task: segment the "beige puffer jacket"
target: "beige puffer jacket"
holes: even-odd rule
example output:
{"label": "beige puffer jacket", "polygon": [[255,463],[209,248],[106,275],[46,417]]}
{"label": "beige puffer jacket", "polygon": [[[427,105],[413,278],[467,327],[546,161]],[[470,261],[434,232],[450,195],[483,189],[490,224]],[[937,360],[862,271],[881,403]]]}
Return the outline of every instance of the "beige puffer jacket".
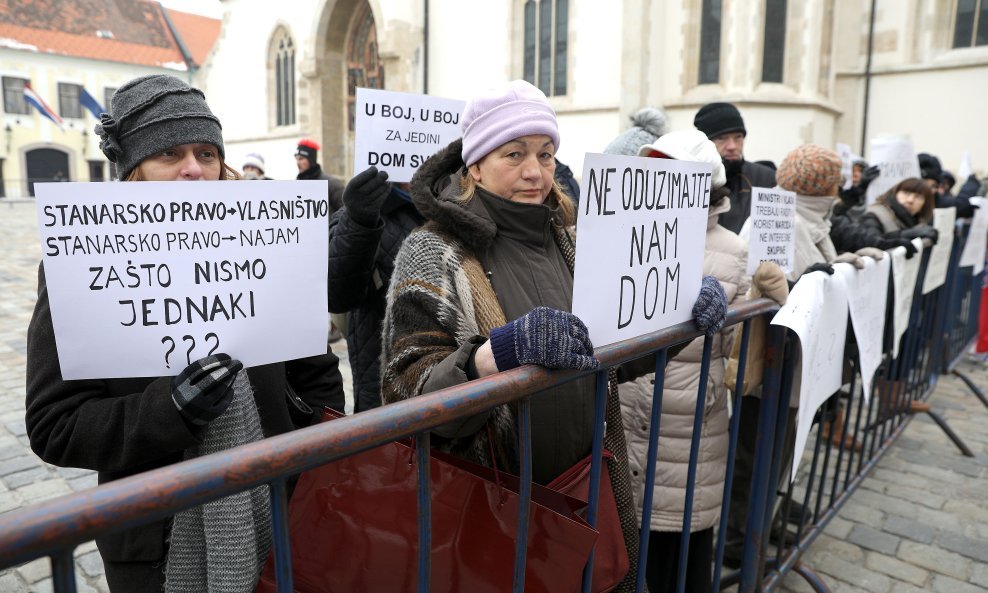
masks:
{"label": "beige puffer jacket", "polygon": [[[652,531],[679,532],[682,528],[690,449],[704,340],[696,339],[666,365],[655,483],[650,524]],[[723,382],[725,359],[730,353],[733,326],[713,337],[712,353],[697,470],[696,487],[691,522],[691,532],[713,527],[719,519],[724,486],[729,430],[727,400],[728,394]],[[743,300],[749,288],[750,278],[746,273],[747,247],[734,233],[717,224],[717,216],[730,208],[729,200],[725,199],[709,211],[703,271],[704,275],[714,275],[721,283],[731,304]],[[619,386],[619,390],[627,441],[629,466],[640,520],[645,481],[645,473],[654,375],[649,375]]]}

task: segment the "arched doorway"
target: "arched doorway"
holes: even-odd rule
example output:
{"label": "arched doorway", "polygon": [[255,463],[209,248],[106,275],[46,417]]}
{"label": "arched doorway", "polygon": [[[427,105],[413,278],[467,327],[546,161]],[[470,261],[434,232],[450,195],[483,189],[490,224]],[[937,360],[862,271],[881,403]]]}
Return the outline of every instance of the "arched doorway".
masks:
{"label": "arched doorway", "polygon": [[34,186],[36,182],[70,181],[69,158],[66,152],[53,148],[38,148],[26,151],[25,156],[27,179],[27,190],[29,196],[34,196]]}
{"label": "arched doorway", "polygon": [[355,112],[355,91],[357,87],[384,88],[384,69],[378,50],[378,32],[372,3],[367,0],[325,0],[317,28],[318,43],[314,71],[303,72],[306,79],[306,93],[318,107],[310,112],[313,121],[318,123],[322,144],[322,166],[328,173],[343,177],[351,173],[353,158],[353,123]]}
{"label": "arched doorway", "polygon": [[380,89],[384,89],[384,69],[378,55],[378,47],[375,20],[368,4],[365,0],[360,3],[351,21],[347,35],[347,68],[348,94],[347,98],[348,130],[352,135],[354,131],[355,111],[355,95],[357,87]]}

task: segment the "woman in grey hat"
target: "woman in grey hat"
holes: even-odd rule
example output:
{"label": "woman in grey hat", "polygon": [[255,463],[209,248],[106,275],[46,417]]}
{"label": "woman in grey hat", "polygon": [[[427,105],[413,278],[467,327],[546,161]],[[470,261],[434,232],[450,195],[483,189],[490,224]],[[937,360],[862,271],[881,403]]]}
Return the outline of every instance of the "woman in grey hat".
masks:
{"label": "woman in grey hat", "polygon": [[[337,358],[332,354],[250,368],[222,353],[194,361],[176,377],[63,381],[58,359],[43,266],[39,269],[38,301],[28,330],[26,424],[32,449],[49,464],[97,470],[102,483],[309,425],[323,405],[343,410],[343,393]],[[179,513],[174,517],[96,539],[112,592],[211,591],[252,592],[270,545],[270,511],[266,485]],[[207,106],[203,93],[172,76],[153,75],[136,78],[118,89],[96,128],[101,148],[123,181],[234,180],[240,176],[225,163],[220,123]],[[303,400],[287,398],[290,384]],[[237,546],[216,546],[217,541],[238,542]]]}

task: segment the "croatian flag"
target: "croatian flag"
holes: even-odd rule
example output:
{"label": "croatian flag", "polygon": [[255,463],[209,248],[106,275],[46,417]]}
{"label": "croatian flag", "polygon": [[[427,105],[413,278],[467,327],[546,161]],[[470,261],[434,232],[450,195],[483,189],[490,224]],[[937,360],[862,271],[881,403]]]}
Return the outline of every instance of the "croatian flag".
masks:
{"label": "croatian flag", "polygon": [[100,120],[100,114],[106,111],[93,96],[84,88],[82,87],[79,100],[81,105],[91,112],[96,120]]}
{"label": "croatian flag", "polygon": [[40,114],[53,122],[60,130],[64,132],[63,123],[61,119],[45,102],[41,97],[34,92],[29,83],[25,83],[23,91],[25,101],[34,107]]}

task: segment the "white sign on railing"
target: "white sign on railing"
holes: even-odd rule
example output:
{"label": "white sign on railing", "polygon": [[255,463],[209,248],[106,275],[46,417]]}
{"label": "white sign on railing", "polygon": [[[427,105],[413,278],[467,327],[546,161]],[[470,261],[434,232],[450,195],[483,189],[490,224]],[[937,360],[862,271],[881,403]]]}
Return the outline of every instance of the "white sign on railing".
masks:
{"label": "white sign on railing", "polygon": [[869,257],[862,257],[865,266],[862,270],[848,269],[843,266],[836,266],[834,271],[841,271],[834,277],[839,281],[845,283],[848,300],[849,311],[858,351],[863,392],[866,403],[870,397],[872,381],[876,370],[881,362],[885,329],[887,298],[891,265],[891,257],[887,255],[880,260],[876,261]]}
{"label": "white sign on railing", "polygon": [[326,271],[328,250],[326,181],[218,182],[60,183],[36,184],[38,217],[48,294],[62,375],[66,379],[175,376],[191,362],[214,352],[228,353],[248,367],[326,353],[328,322]]}
{"label": "white sign on railing", "polygon": [[918,252],[910,259],[906,259],[906,249],[902,247],[897,247],[889,251],[892,257],[892,274],[894,295],[893,316],[893,342],[892,346],[894,358],[898,356],[901,337],[907,329],[919,270],[924,247],[921,239],[916,238],[911,241]]}
{"label": "white sign on railing", "polygon": [[843,179],[842,189],[846,190],[852,187],[853,183],[852,177],[853,169],[853,153],[849,145],[842,143],[836,143],[836,151],[841,159],[842,164],[841,169],[841,175]]}
{"label": "white sign on railing", "polygon": [[707,163],[587,153],[584,163],[577,236],[573,304],[573,312],[586,323],[595,347],[642,335],[691,319],[693,305],[699,293],[702,274],[712,167]]}
{"label": "white sign on railing", "polygon": [[360,172],[372,166],[388,172],[390,181],[399,182],[410,181],[417,168],[433,154],[461,136],[460,119],[465,105],[464,101],[414,94],[363,88],[356,88],[354,164],[354,172]]}
{"label": "white sign on railing", "polygon": [[[816,411],[842,385],[842,372],[848,313],[848,302],[845,283],[821,271],[802,275],[783,306],[772,320],[772,324],[786,326],[799,336],[801,349],[801,369],[798,392],[793,392],[793,397],[798,397],[797,428],[791,478],[794,479]],[[845,273],[850,264],[838,264],[834,266],[835,275]]]}
{"label": "white sign on railing", "polygon": [[970,198],[971,203],[978,206],[973,219],[960,259],[959,267],[973,266],[973,274],[977,275],[984,271],[986,244],[988,238],[988,205],[983,197]]}
{"label": "white sign on railing", "polygon": [[778,264],[787,275],[793,270],[795,253],[795,228],[796,194],[787,190],[752,187],[750,222],[746,223],[749,227],[749,248],[747,268],[747,274],[753,275],[762,261],[770,261]]}
{"label": "white sign on railing", "polygon": [[956,208],[938,208],[934,210],[933,226],[938,232],[938,241],[931,249],[928,266],[925,275],[923,289],[923,294],[927,294],[944,284],[946,278],[949,265],[954,236],[954,229],[956,218]]}

